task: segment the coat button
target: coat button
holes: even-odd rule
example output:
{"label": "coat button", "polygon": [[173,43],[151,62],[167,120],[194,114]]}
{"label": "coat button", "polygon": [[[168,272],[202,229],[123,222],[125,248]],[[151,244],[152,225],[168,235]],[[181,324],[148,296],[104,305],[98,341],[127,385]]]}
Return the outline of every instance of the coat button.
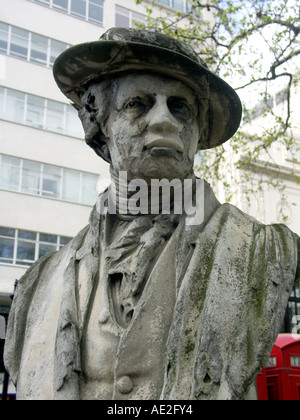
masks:
{"label": "coat button", "polygon": [[98,320],[100,324],[106,324],[108,322],[109,318],[109,313],[105,310],[101,312],[99,316]]}
{"label": "coat button", "polygon": [[117,383],[117,387],[120,393],[125,394],[127,394],[131,392],[133,388],[133,383],[130,377],[128,376],[124,376],[120,378]]}

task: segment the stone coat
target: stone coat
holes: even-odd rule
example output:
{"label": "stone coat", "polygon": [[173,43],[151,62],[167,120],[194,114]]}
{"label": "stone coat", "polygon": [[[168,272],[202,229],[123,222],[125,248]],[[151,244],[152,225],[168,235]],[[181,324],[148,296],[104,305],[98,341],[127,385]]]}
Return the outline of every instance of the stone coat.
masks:
{"label": "stone coat", "polygon": [[[108,391],[98,395],[116,399],[158,399],[173,400],[214,399],[243,399],[269,355],[282,323],[290,293],[296,279],[300,245],[298,236],[282,225],[265,226],[228,203],[220,206],[207,183],[205,189],[205,220],[200,226],[187,226],[183,216],[152,270],[129,327],[122,332],[112,352],[113,364],[112,380],[103,383],[103,389]],[[20,279],[10,314],[5,353],[5,364],[16,386],[18,399],[81,399],[81,380],[86,368],[84,360],[87,324],[91,312],[96,283],[105,284],[105,279],[98,276],[101,259],[100,243],[105,230],[106,216],[98,214],[96,205],[91,215],[90,224],[60,251],[42,258]],[[110,318],[108,324],[113,322],[109,305],[104,299],[99,308],[99,314],[107,311]]]}

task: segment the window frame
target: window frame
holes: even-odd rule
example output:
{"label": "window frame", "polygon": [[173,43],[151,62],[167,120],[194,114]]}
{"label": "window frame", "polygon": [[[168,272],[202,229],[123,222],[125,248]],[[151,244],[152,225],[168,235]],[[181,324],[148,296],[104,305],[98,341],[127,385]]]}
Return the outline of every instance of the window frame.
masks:
{"label": "window frame", "polygon": [[[34,196],[53,199],[77,204],[90,206],[94,205],[98,195],[97,188],[99,177],[99,175],[87,172],[77,171],[74,169],[70,169],[48,164],[15,157],[2,154],[0,154],[0,169],[5,163],[5,158],[12,158],[18,160],[19,166],[13,165],[9,166],[9,169],[13,168],[16,171],[18,179],[18,185],[6,186],[4,182],[0,179],[0,188],[1,190],[17,192]],[[70,172],[71,171],[78,175],[78,181],[76,185],[76,195],[79,200],[71,200],[69,195],[65,192],[65,182]],[[93,177],[95,182],[95,196],[89,195],[90,199],[85,195],[87,190],[86,186],[90,183],[85,183],[84,181],[89,179],[89,177]],[[45,190],[44,185],[47,180],[51,181],[51,177],[56,178],[57,191]],[[25,182],[27,177],[31,176],[34,177],[36,182],[34,182],[35,187],[30,187],[30,182]],[[47,168],[54,171],[50,174],[47,170]],[[33,169],[30,169],[31,164]]]}
{"label": "window frame", "polygon": [[[115,7],[115,25],[118,26],[123,27],[134,28],[135,26],[135,21],[136,19],[137,23],[145,23],[146,21],[146,17],[142,14],[135,11],[116,4]],[[123,16],[126,18],[128,18],[128,25],[124,26],[119,26],[121,25],[117,24],[117,15]],[[138,15],[144,18],[143,20],[139,21],[134,17],[134,13],[136,15]]]}
{"label": "window frame", "polygon": [[[75,18],[103,27],[104,23],[104,0],[99,0],[100,4],[95,3],[95,0],[82,0],[85,4],[85,11],[84,15],[75,13],[72,9],[73,1],[75,0],[67,0],[67,8],[61,7],[54,4],[54,0],[28,0],[36,4],[50,8],[55,11],[66,14]],[[102,11],[100,14],[101,18],[97,19],[91,18],[90,13],[91,5],[92,5]]]}
{"label": "window frame", "polygon": [[[38,65],[49,68],[52,68],[54,62],[53,57],[56,58],[59,54],[59,53],[69,48],[71,45],[58,40],[46,37],[43,35],[28,31],[22,28],[15,26],[7,24],[1,21],[0,23],[8,26],[8,30],[7,45],[6,51],[3,49],[0,50],[0,54],[4,54],[12,57],[18,59],[29,62],[33,64]],[[27,52],[26,57],[18,54],[11,51],[13,30],[16,29],[24,32],[28,34],[27,42]],[[44,39],[47,45],[46,58],[47,56],[46,62],[38,62],[38,60],[31,60],[33,41],[33,36],[38,36],[41,40]],[[62,47],[58,53],[58,54],[52,54],[54,50],[53,43],[57,43]]]}
{"label": "window frame", "polygon": [[[77,112],[71,105],[62,103],[38,96],[22,92],[1,86],[0,87],[1,95],[3,102],[2,106],[0,109],[0,119],[11,122],[24,125],[38,129],[76,138],[83,140],[84,138],[84,132],[79,119],[78,120]],[[30,101],[43,101],[43,115],[38,124],[31,123],[28,117],[28,106]],[[8,99],[16,102],[21,100],[21,95],[23,95],[22,102],[24,104],[23,113],[18,112],[16,118],[10,116],[4,112],[8,109],[7,104]],[[54,110],[55,106],[61,107],[61,111],[56,111],[62,116],[61,121],[63,125],[55,129],[55,127],[49,123],[51,118],[50,111]],[[73,124],[69,125],[69,114],[72,118],[72,121],[75,117],[78,125],[74,131],[72,130]]]}
{"label": "window frame", "polygon": [[[8,259],[12,262],[5,262],[8,258],[0,257],[0,265],[10,265],[26,267],[30,266],[38,259],[43,255],[49,255],[50,253],[45,253],[41,255],[41,246],[48,246],[53,248],[53,252],[60,250],[64,246],[72,240],[72,237],[62,236],[63,235],[48,234],[20,229],[10,228],[0,226],[0,244],[2,244],[2,240],[9,240],[13,241],[13,257]],[[18,258],[18,252],[20,244],[26,244],[34,246],[34,259],[25,259]],[[51,236],[56,237],[56,242],[51,242],[41,239],[41,235],[47,236]],[[14,231],[14,236],[6,236],[2,234],[1,229],[6,229]],[[33,235],[35,239],[21,237],[19,232],[26,232]]]}
{"label": "window frame", "polygon": [[[186,12],[190,10],[189,1],[190,0],[181,0],[182,6],[181,8],[177,7],[176,2],[181,1],[179,0],[155,0],[156,3],[160,6],[169,8],[180,11],[181,12]],[[168,2],[168,4],[163,3],[165,2]]]}

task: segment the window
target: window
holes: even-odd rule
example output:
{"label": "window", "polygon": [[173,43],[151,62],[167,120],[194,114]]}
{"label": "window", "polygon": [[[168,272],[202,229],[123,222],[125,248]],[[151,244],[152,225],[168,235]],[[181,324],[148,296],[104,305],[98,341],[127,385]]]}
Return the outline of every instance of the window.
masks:
{"label": "window", "polygon": [[60,194],[60,180],[62,176],[61,173],[61,169],[57,167],[49,165],[44,164],[42,168],[42,176],[41,195],[43,196],[55,198],[59,198]]}
{"label": "window", "polygon": [[276,367],[277,364],[276,357],[270,357],[267,363],[266,367]]}
{"label": "window", "polygon": [[13,121],[19,123],[23,123],[24,121],[25,103],[25,93],[10,90],[6,90],[6,100],[3,107],[4,109],[4,118],[10,121]]}
{"label": "window", "polygon": [[136,23],[145,23],[145,16],[141,14],[137,13],[125,8],[118,6],[116,6],[116,26],[119,27],[125,27],[134,28],[136,25]]}
{"label": "window", "polygon": [[76,110],[71,106],[65,106],[65,118],[64,133],[68,135],[77,137],[84,138],[84,134],[82,125],[80,119],[78,118],[78,114]]}
{"label": "window", "polygon": [[8,39],[9,25],[8,25],[4,23],[0,22],[0,51],[5,53],[6,55],[8,48]]}
{"label": "window", "polygon": [[103,12],[104,0],[30,0],[36,3],[41,4],[56,10],[90,22],[95,23],[99,25],[103,25]]}
{"label": "window", "polygon": [[22,170],[21,185],[21,192],[24,192],[29,194],[38,195],[40,194],[40,188],[41,190],[40,181],[40,174],[41,170],[40,163],[35,162],[27,160],[25,160],[21,163],[23,163],[21,170]]}
{"label": "window", "polygon": [[[68,11],[68,0],[53,0],[52,5],[53,5],[52,7],[59,10],[66,12]],[[50,5],[50,4],[49,0],[47,1],[48,5]]]}
{"label": "window", "polygon": [[70,12],[71,10],[71,15],[77,16],[83,18],[85,18],[86,14],[86,9],[87,5],[86,0],[71,0],[71,7]]}
{"label": "window", "polygon": [[36,96],[30,95],[28,95],[27,100],[26,118],[25,123],[27,125],[38,128],[43,129],[44,125],[44,109],[45,103],[44,99]]}
{"label": "window", "polygon": [[70,45],[34,33],[0,22],[0,52],[5,54],[48,67],[51,67],[58,55],[68,48]]}
{"label": "window", "polygon": [[103,21],[103,1],[91,0],[89,2],[88,17],[88,21],[90,21],[96,23],[102,23]]}
{"label": "window", "polygon": [[46,120],[45,129],[50,131],[59,132],[64,132],[64,111],[65,105],[54,101],[48,100],[47,103],[46,116]]}
{"label": "window", "polygon": [[72,106],[32,95],[27,94],[2,87],[0,87],[0,118],[13,122],[23,124],[40,129],[51,131],[80,138],[84,137],[83,129],[76,110]]}
{"label": "window", "polygon": [[73,202],[79,202],[80,200],[80,188],[78,188],[78,185],[80,185],[80,173],[76,171],[72,170],[65,170],[64,172],[62,196],[63,200],[65,200]]}
{"label": "window", "polygon": [[291,366],[294,367],[300,367],[300,356],[291,356],[290,361],[291,359]]}
{"label": "window", "polygon": [[289,299],[288,306],[286,313],[285,320],[282,330],[282,332],[290,333],[294,331],[296,325],[295,324],[295,319],[299,319],[300,315],[300,280],[295,286],[293,290]]}
{"label": "window", "polygon": [[4,155],[0,157],[0,188],[12,191],[19,191],[20,166],[20,159]]}
{"label": "window", "polygon": [[39,63],[46,66],[47,64],[48,39],[46,37],[35,34],[32,34],[31,43],[31,48],[30,61]]}
{"label": "window", "polygon": [[22,29],[16,27],[12,27],[11,30],[11,40],[9,49],[10,55],[18,57],[27,60],[28,58],[29,33],[29,32]]}
{"label": "window", "polygon": [[50,39],[50,59],[49,66],[53,66],[54,63],[57,57],[64,51],[68,48],[68,45],[56,40]]}
{"label": "window", "polygon": [[15,229],[4,228],[0,227],[0,263],[4,263],[11,264],[13,263],[14,255]]}
{"label": "window", "polygon": [[73,238],[61,236],[41,233],[24,230],[13,229],[4,227],[0,227],[0,263],[5,264],[11,264],[25,266],[30,266],[34,261],[43,256],[58,250],[68,243]]}
{"label": "window", "polygon": [[27,193],[25,194],[35,195],[88,205],[92,205],[96,202],[97,196],[97,189],[98,175],[73,170],[14,157],[4,155],[0,155],[0,188],[6,190]]}
{"label": "window", "polygon": [[163,5],[180,11],[185,12],[189,10],[190,9],[190,5],[188,0],[156,0],[156,2]]}
{"label": "window", "polygon": [[82,186],[81,190],[82,194],[81,200],[83,203],[93,205],[94,203],[93,197],[93,193],[95,189],[95,176],[91,174],[86,173],[82,173]]}

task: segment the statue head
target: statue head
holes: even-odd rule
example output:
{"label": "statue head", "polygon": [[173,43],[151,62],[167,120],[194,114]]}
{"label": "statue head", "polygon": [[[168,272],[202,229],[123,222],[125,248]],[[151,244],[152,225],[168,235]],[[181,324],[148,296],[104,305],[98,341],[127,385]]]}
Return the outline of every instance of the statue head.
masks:
{"label": "statue head", "polygon": [[77,108],[85,131],[86,142],[94,149],[96,153],[110,163],[116,171],[127,170],[132,177],[151,178],[183,178],[189,175],[197,151],[216,147],[231,138],[236,131],[240,123],[242,111],[240,100],[234,90],[225,82],[209,70],[201,58],[188,46],[165,35],[148,31],[123,28],[114,28],[105,33],[99,41],[82,44],[72,47],[60,55],[54,65],[54,74],[57,84],[65,95],[73,101],[73,105]]}

